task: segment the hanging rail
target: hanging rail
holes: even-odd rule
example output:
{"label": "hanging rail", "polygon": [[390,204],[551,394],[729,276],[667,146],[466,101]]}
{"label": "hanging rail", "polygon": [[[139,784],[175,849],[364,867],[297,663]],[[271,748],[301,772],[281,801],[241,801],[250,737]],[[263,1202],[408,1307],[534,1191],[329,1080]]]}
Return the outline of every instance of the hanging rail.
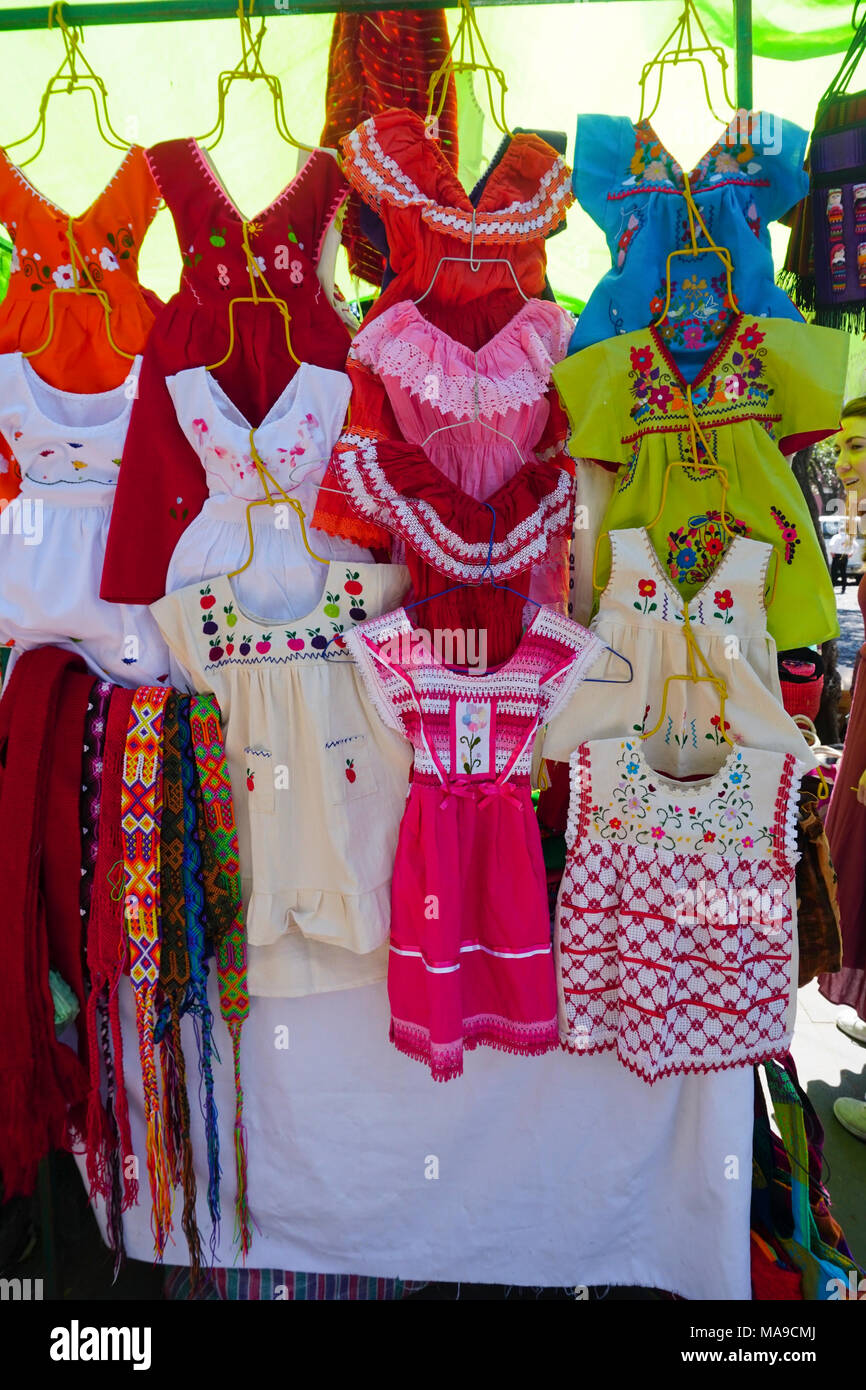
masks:
{"label": "hanging rail", "polygon": [[[92,26],[236,18],[238,0],[124,0],[120,3],[108,3],[66,4],[63,11],[66,24],[87,29]],[[361,12],[388,8],[402,10],[424,10],[438,8],[455,8],[460,0],[412,0],[407,4],[389,4],[385,0],[300,0],[259,0],[256,18],[295,14],[322,14],[340,11]],[[752,104],[752,0],[733,0],[736,62],[736,97],[738,107],[750,109]],[[0,9],[0,31],[15,31],[48,29],[49,6],[27,6]],[[476,8],[546,3],[601,3],[605,0],[474,0]]]}

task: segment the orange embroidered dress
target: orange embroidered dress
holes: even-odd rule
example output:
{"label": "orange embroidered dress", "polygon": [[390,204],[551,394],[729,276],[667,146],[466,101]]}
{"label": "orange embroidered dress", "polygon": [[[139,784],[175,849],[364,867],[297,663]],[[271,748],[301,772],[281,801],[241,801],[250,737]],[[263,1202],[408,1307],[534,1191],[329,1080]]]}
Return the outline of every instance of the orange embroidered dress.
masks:
{"label": "orange embroidered dress", "polygon": [[[161,199],[141,146],[131,146],[110,182],[80,216],[71,216],[39,192],[0,148],[0,218],[14,244],[7,296],[0,305],[0,353],[32,353],[50,338],[45,348],[28,359],[46,384],[74,393],[99,393],[121,386],[130,372],[131,357],[142,352],[160,300],[139,284],[136,271],[140,244],[157,211]],[[0,440],[0,497],[12,498],[19,490],[19,472],[4,441]],[[94,294],[50,294],[55,289],[70,290],[89,279],[109,298],[110,332],[102,302]],[[112,341],[127,354],[128,358],[113,350]]]}

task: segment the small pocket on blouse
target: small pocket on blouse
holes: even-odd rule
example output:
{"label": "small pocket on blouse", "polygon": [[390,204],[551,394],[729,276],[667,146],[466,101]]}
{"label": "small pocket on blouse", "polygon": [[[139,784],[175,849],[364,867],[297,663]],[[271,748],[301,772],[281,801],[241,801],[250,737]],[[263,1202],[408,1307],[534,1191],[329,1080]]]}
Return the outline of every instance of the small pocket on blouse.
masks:
{"label": "small pocket on blouse", "polygon": [[364,733],[327,740],[324,751],[327,771],[327,781],[332,802],[343,803],[369,796],[376,791],[378,786],[373,766],[368,739]]}

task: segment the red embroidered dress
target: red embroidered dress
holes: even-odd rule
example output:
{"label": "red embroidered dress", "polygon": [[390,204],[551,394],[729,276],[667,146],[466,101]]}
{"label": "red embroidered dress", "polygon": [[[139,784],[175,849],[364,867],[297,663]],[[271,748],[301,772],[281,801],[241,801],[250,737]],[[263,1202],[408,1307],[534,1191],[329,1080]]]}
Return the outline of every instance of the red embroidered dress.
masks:
{"label": "red embroidered dress", "polygon": [[796,827],[799,781],[808,766],[790,755],[749,748],[735,748],[713,777],[685,782],[662,777],[647,764],[639,740],[604,739],[583,744],[573,753],[566,864],[558,899],[555,941],[560,998],[560,1026],[565,1046],[581,1054],[615,1048],[620,1061],[650,1083],[667,1074],[750,1065],[786,1052],[793,1031],[797,970],[792,956],[796,919]]}
{"label": "red embroidered dress", "polygon": [[[479,348],[510,320],[527,298],[539,296],[544,289],[546,266],[545,237],[563,222],[566,210],[573,203],[569,168],[553,148],[535,134],[514,134],[473,204],[437,141],[428,134],[423,119],[414,113],[394,109],[365,121],[341,142],[346,178],[383,220],[394,277],[368,314],[366,323],[402,299],[416,299],[430,289],[421,306],[424,317],[470,348]],[[479,262],[477,271],[466,263],[471,247]],[[439,262],[448,256],[462,258],[462,263]]]}
{"label": "red embroidered dress", "polygon": [[601,641],[567,618],[542,607],[508,662],[483,674],[462,674],[448,669],[415,631],[404,608],[360,625],[345,636],[383,723],[403,734],[415,748],[413,778],[400,831],[393,876],[388,989],[392,1015],[391,1038],[399,1050],[429,1065],[435,1080],[461,1075],[463,1052],[482,1044],[514,1053],[537,1054],[557,1047],[556,999],[544,865],[529,778],[535,732],[566,700],[598,653]]}
{"label": "red embroidered dress", "polygon": [[[202,507],[208,491],[201,463],[179,426],[165,378],[191,366],[208,366],[222,358],[229,346],[229,301],[250,295],[261,271],[274,294],[288,306],[293,351],[302,362],[342,370],[350,340],[349,331],[331,304],[315,272],[325,237],[349,190],[335,161],[328,153],[315,151],[296,177],[253,221],[246,221],[215,176],[204,151],[194,139],[167,141],[148,151],[151,169],[174,219],[184,265],[180,288],[160,315],[148,342],[124,452],[103,574],[101,597],[118,602],[152,602],[164,594],[166,568],[177,540]],[[237,304],[234,309],[235,347],[227,362],[213,373],[218,383],[244,417],[257,427],[298,369],[287,348],[283,315],[272,305]],[[251,272],[244,246],[245,233],[256,268]]]}
{"label": "red embroidered dress", "polygon": [[[519,642],[533,567],[543,560],[556,540],[570,533],[573,511],[573,478],[551,460],[526,463],[483,502],[462,491],[428,460],[422,451],[409,445],[381,442],[346,431],[332,455],[332,476],[362,518],[371,520],[402,541],[412,583],[412,600],[429,599],[417,613],[425,629],[484,630],[489,662],[505,661]],[[510,591],[494,588],[490,584],[504,584]]]}

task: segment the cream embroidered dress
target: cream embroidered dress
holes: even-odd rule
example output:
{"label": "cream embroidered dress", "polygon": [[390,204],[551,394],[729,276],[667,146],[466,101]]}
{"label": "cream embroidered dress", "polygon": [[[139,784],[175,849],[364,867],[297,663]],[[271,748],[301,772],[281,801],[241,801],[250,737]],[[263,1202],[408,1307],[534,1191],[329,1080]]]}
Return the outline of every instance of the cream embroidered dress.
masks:
{"label": "cream embroidered dress", "polygon": [[391,875],[408,785],[411,750],[397,732],[385,728],[374,710],[345,645],[343,633],[356,624],[394,608],[408,585],[403,566],[330,562],[318,602],[306,616],[281,624],[267,623],[243,609],[227,577],[187,587],[158,601],[151,608],[175,656],[201,691],[213,691],[220,703],[237,821],[249,947],[249,985],[251,994],[292,997],[384,980],[387,966]]}
{"label": "cream embroidered dress", "polygon": [[[591,627],[610,648],[628,658],[634,671],[629,683],[627,668],[610,651],[603,654],[589,675],[612,683],[583,685],[547,729],[542,751],[545,758],[565,762],[588,732],[600,739],[618,736],[639,737],[642,732],[654,729],[661,716],[665,677],[689,671],[689,648],[684,623],[688,614],[691,635],[713,674],[724,681],[727,693],[724,718],[733,744],[791,754],[812,766],[813,760],[801,733],[782,705],[775,644],[768,631],[764,589],[772,590],[773,546],[736,537],[712,576],[687,604],[661,568],[645,528],[611,531],[612,569]],[[706,775],[714,771],[728,747],[722,734],[719,696],[713,685],[671,680],[661,727],[641,744],[650,762],[670,776]],[[696,656],[698,674],[707,672]]]}

